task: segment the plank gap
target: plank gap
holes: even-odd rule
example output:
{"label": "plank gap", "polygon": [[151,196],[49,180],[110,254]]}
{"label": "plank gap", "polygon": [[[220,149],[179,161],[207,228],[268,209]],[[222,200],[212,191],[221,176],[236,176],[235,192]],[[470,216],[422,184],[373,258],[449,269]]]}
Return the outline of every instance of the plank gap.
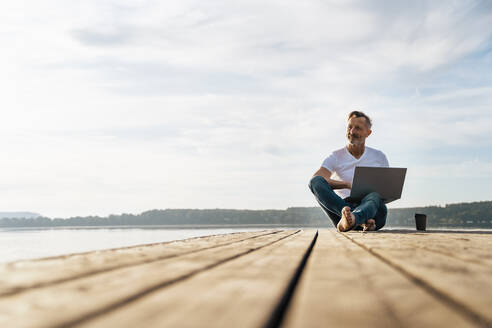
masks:
{"label": "plank gap", "polygon": [[[66,277],[41,282],[26,286],[14,287],[8,290],[0,291],[0,297],[8,297],[30,290],[47,287],[67,282],[85,278],[98,274],[105,273],[131,267],[179,257],[229,245],[260,237],[279,233],[281,231],[274,231],[266,233],[215,245],[178,253],[155,257],[155,258],[136,261],[131,263],[127,263],[84,272]],[[129,249],[139,247],[144,247],[154,245],[167,244],[172,242],[165,242],[163,243],[157,243],[146,245],[138,245],[121,248],[122,249]],[[61,259],[66,256],[57,256],[48,258],[33,260],[36,261],[57,259]],[[72,255],[79,255],[92,253],[95,251],[87,252],[86,253],[74,254]],[[202,236],[200,237],[189,238],[191,239],[209,237],[211,236]]]}
{"label": "plank gap", "polygon": [[275,307],[268,321],[264,326],[264,328],[275,328],[280,327],[282,323],[296,288],[306,265],[308,259],[311,254],[317,239],[318,235],[318,230],[316,233],[311,243],[305,253],[299,264],[286,289],[279,302]]}
{"label": "plank gap", "polygon": [[198,269],[194,270],[170,280],[165,281],[146,288],[126,297],[109,304],[89,313],[87,313],[82,316],[74,318],[65,322],[60,323],[53,326],[55,328],[62,328],[73,327],[81,324],[85,324],[88,322],[101,316],[109,313],[138,300],[145,296],[158,291],[162,289],[180,282],[185,281],[201,273],[221,265],[261,249],[267,247],[299,233],[302,230],[297,230],[297,231],[270,242],[257,247],[247,249],[247,250],[237,254],[228,257]]}
{"label": "plank gap", "polygon": [[400,273],[416,285],[437,299],[450,307],[474,323],[484,327],[492,327],[492,322],[478,313],[468,306],[451,296],[435,287],[431,284],[423,279],[413,274],[399,265],[370,248],[352,238],[346,234],[342,233],[343,236],[375,257],[384,263],[388,265]]}

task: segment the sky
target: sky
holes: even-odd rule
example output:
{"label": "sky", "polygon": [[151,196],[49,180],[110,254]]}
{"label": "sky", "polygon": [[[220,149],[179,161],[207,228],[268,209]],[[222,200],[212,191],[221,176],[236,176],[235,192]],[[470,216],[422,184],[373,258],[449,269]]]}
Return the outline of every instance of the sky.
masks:
{"label": "sky", "polygon": [[3,1],[0,13],[0,91],[0,143],[2,158],[0,165],[0,211],[31,211],[52,217],[140,213],[149,209],[186,208],[282,209],[295,206],[318,206],[307,184],[324,159],[334,150],[345,146],[346,115],[353,110],[362,110],[373,119],[373,132],[365,145],[384,151],[392,167],[408,167],[402,198],[388,205],[392,208],[492,200],[492,27],[492,1],[255,1],[147,1],[143,0],[29,1]]}

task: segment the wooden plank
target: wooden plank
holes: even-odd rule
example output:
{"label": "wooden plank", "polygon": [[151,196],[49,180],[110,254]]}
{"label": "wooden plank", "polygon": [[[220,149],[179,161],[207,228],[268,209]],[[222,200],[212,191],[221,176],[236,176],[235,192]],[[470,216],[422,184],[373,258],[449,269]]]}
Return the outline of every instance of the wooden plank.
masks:
{"label": "wooden plank", "polygon": [[[446,233],[440,234],[426,233],[415,234],[412,242],[408,234],[400,233],[387,233],[383,234],[371,233],[366,234],[358,233],[350,233],[345,235],[390,265],[446,304],[455,311],[484,326],[491,327],[492,323],[492,282],[490,278],[492,274],[492,268],[486,265],[466,261],[426,249],[433,248],[437,244],[448,244],[448,252],[453,252],[459,244],[456,235]],[[480,250],[481,253],[488,248],[491,236],[484,238],[483,234],[480,239],[489,239]],[[460,234],[460,238],[475,239],[477,235],[471,234]],[[460,257],[466,254],[462,251]]]}
{"label": "wooden plank", "polygon": [[299,232],[295,231],[282,231],[278,233],[260,236],[233,243],[223,246],[190,253],[179,257],[169,258],[92,275],[75,280],[48,286],[27,290],[20,293],[0,298],[0,327],[64,327],[78,323],[88,318],[103,314],[155,291],[181,281],[185,281],[197,274],[222,264],[278,242]]}
{"label": "wooden plank", "polygon": [[236,233],[192,238],[184,240],[143,245],[74,254],[53,257],[36,260],[19,261],[0,265],[0,297],[14,294],[30,288],[45,287],[49,285],[80,278],[93,274],[112,271],[117,269],[179,256],[203,250],[227,245],[260,236],[276,233],[280,230]]}
{"label": "wooden plank", "polygon": [[182,284],[176,284],[168,288],[158,291],[87,323],[81,327],[245,327],[259,327],[265,324],[285,291],[289,282],[315,235],[316,231],[304,231],[279,242],[210,270],[203,272]]}
{"label": "wooden plank", "polygon": [[[419,232],[408,230],[401,230],[395,231],[388,230],[380,232],[388,235],[383,238],[391,240],[399,245],[399,247],[417,247],[461,260],[465,262],[470,262],[487,266],[492,268],[492,252],[489,251],[492,249],[492,232],[488,231],[439,231]],[[420,240],[418,243],[414,243],[416,238]],[[433,242],[425,242],[430,238]]]}
{"label": "wooden plank", "polygon": [[[289,311],[285,319],[283,327],[450,327],[476,327],[476,323],[461,315],[417,285],[399,272],[334,230],[320,230],[317,242],[309,259],[293,298]],[[383,241],[385,236],[381,234],[372,234],[378,237]],[[350,233],[351,236],[360,233]]]}

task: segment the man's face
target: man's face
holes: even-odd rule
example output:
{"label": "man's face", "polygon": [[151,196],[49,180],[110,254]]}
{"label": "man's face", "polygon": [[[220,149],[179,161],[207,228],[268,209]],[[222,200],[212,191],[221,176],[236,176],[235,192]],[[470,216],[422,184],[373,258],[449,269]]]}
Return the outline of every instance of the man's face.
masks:
{"label": "man's face", "polygon": [[366,121],[364,117],[358,117],[352,116],[348,121],[347,128],[347,132],[346,136],[350,144],[355,145],[359,145],[364,144],[366,138],[370,135],[372,131],[368,127],[366,124]]}

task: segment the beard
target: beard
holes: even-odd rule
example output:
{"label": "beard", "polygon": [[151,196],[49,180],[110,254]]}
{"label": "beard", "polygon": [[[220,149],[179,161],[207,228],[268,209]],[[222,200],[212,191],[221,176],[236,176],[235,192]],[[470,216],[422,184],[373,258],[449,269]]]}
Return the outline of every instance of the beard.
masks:
{"label": "beard", "polygon": [[356,136],[358,137],[351,135],[347,135],[347,138],[350,144],[358,146],[364,143],[364,139],[362,137]]}

